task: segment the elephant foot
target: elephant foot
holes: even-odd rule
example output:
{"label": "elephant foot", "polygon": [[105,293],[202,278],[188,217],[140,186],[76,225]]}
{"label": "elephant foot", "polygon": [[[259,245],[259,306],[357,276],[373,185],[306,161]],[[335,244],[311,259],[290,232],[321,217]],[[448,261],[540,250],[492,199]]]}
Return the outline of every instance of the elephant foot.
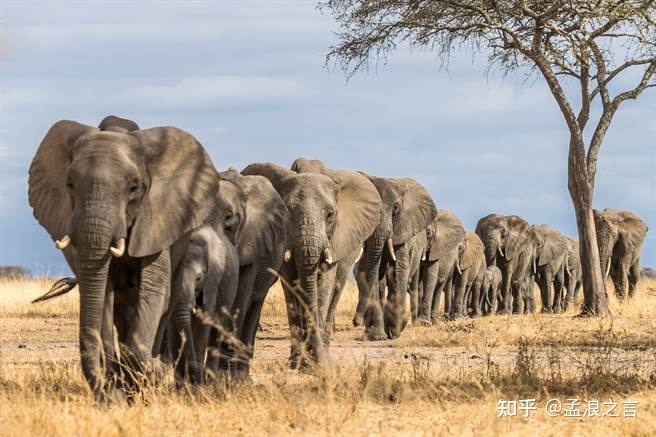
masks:
{"label": "elephant foot", "polygon": [[499,315],[510,315],[512,311],[504,309],[499,311],[496,313]]}
{"label": "elephant foot", "polygon": [[470,318],[478,318],[482,316],[482,314],[480,313],[474,312],[470,314]]}
{"label": "elephant foot", "polygon": [[374,329],[368,330],[365,332],[365,336],[368,341],[380,341],[389,339],[383,330],[379,328],[378,329]]}
{"label": "elephant foot", "polygon": [[423,317],[418,317],[413,323],[415,326],[428,327],[432,326],[432,322],[430,319]]}
{"label": "elephant foot", "polygon": [[552,310],[547,308],[543,308],[542,310],[541,308],[541,314],[552,314],[553,312]]}
{"label": "elephant foot", "polygon": [[357,312],[352,320],[353,326],[356,327],[361,326],[363,323],[363,315],[358,313]]}

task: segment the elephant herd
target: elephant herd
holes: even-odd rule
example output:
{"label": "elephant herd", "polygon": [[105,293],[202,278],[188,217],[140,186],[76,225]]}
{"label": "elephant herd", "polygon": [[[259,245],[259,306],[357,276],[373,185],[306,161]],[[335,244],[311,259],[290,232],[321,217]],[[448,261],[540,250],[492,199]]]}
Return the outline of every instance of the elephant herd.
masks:
{"label": "elephant herd", "polygon": [[[560,312],[576,299],[582,284],[577,242],[544,225],[534,226],[517,216],[491,214],[479,220],[474,233],[466,231],[454,213],[437,208],[426,188],[412,178],[385,178],[354,171],[329,169],[320,161],[299,158],[288,168],[270,163],[254,163],[239,171],[233,168],[219,173],[201,144],[191,134],[173,127],[142,129],[130,120],[108,115],[96,128],[72,121],[60,121],[50,128],[37,150],[29,171],[29,199],[35,217],[51,236],[76,277],[66,283],[66,291],[78,284],[80,293],[79,337],[82,371],[97,400],[107,401],[116,390],[134,392],[139,382],[136,375],[152,372],[158,360],[173,363],[177,380],[201,384],[208,374],[235,380],[247,380],[263,303],[271,286],[279,279],[284,290],[291,340],[290,366],[298,368],[326,361],[338,301],[352,268],[359,294],[353,325],[362,326],[368,340],[398,338],[411,317],[412,324],[433,325],[443,318],[534,312],[533,283],[539,286],[542,312]],[[632,297],[639,277],[640,250],[647,231],[646,223],[634,213],[609,209],[595,212],[602,268],[612,278],[618,297]]]}

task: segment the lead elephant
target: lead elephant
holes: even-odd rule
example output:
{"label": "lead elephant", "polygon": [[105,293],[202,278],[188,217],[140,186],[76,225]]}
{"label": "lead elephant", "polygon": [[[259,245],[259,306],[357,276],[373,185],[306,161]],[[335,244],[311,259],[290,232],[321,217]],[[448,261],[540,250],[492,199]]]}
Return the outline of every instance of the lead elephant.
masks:
{"label": "lead elephant", "polygon": [[290,360],[292,367],[324,362],[326,358],[324,339],[329,306],[333,296],[338,263],[357,252],[366,238],[373,232],[381,214],[381,201],[374,185],[360,173],[344,170],[327,170],[323,173],[296,173],[275,164],[259,163],[250,165],[241,172],[246,175],[257,174],[267,177],[283,199],[290,214],[287,243],[283,264],[280,270],[288,313],[292,341]]}
{"label": "lead elephant", "polygon": [[427,238],[427,247],[425,259],[420,267],[421,273],[421,286],[422,294],[420,300],[420,307],[417,323],[428,326],[438,321],[438,310],[442,293],[445,294],[444,311],[447,316],[450,312],[451,303],[449,299],[453,275],[464,240],[465,231],[460,220],[450,211],[443,209],[438,209],[436,219],[426,228]]}
{"label": "lead elephant", "polygon": [[217,232],[225,234],[236,247],[239,263],[239,287],[232,311],[234,315],[234,332],[237,339],[223,338],[218,353],[210,357],[208,366],[220,372],[228,371],[232,379],[248,379],[250,370],[250,363],[253,358],[256,334],[264,301],[271,287],[277,279],[275,273],[280,269],[287,240],[287,230],[290,220],[289,213],[280,195],[266,177],[254,175],[242,175],[235,168],[221,173],[222,181],[210,222]]}
{"label": "lead elephant", "polygon": [[564,310],[567,310],[569,305],[577,302],[579,293],[582,286],[582,272],[579,251],[579,246],[578,239],[567,237],[568,251],[566,263],[565,280],[567,291],[564,303]]}
{"label": "lead elephant", "polygon": [[532,228],[538,239],[538,252],[535,259],[533,272],[537,283],[540,289],[541,303],[542,303],[541,312],[545,313],[558,312],[563,312],[564,306],[563,291],[565,287],[565,272],[568,249],[568,243],[566,238],[556,230],[546,225],[534,225]]}
{"label": "lead elephant", "polygon": [[640,259],[642,246],[648,230],[647,223],[639,216],[632,212],[608,208],[601,211],[593,210],[602,271],[606,276],[610,276],[614,284],[616,295],[621,299],[633,296],[640,277]]}
{"label": "lead elephant", "polygon": [[487,265],[497,265],[502,272],[502,282],[501,291],[503,302],[499,312],[503,314],[518,313],[522,312],[523,295],[525,295],[528,282],[527,274],[534,250],[531,243],[534,239],[530,225],[521,217],[514,215],[507,216],[496,214],[489,214],[478,221],[475,232],[481,239],[484,245]]}
{"label": "lead elephant", "polygon": [[169,298],[171,270],[170,246],[187,232],[203,224],[211,210],[212,200],[218,188],[220,178],[206,152],[193,136],[172,126],[130,131],[107,122],[105,131],[73,121],[59,121],[52,126],[40,144],[29,170],[29,201],[35,217],[61,249],[79,284],[80,298],[80,324],[79,335],[81,364],[84,375],[97,400],[107,400],[106,376],[110,375],[116,355],[114,348],[114,324],[125,349],[120,352],[132,374],[150,367],[157,326]]}
{"label": "lead elephant", "polygon": [[353,322],[357,327],[364,320],[366,337],[370,340],[379,340],[398,337],[406,323],[406,312],[405,299],[410,278],[410,240],[419,233],[424,232],[437,215],[436,207],[428,191],[415,180],[408,178],[396,179],[368,176],[382,198],[382,210],[375,228],[365,242],[363,256],[357,264],[355,275],[359,292],[359,298]]}

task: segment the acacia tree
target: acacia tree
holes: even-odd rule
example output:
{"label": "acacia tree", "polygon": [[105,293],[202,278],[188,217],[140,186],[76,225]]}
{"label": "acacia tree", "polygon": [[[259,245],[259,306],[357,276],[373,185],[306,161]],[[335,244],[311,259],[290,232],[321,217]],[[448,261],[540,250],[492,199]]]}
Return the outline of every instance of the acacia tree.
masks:
{"label": "acacia tree", "polygon": [[[568,188],[574,206],[579,236],[585,300],[581,315],[609,315],[608,298],[601,269],[592,209],[594,182],[600,148],[615,114],[623,102],[637,98],[645,89],[655,86],[656,60],[656,8],[653,1],[623,0],[451,0],[328,0],[320,3],[320,9],[329,11],[339,23],[338,43],[330,49],[327,59],[341,65],[349,76],[369,66],[372,61],[384,60],[400,44],[405,43],[413,47],[436,51],[445,63],[454,49],[468,49],[487,56],[488,65],[498,67],[505,73],[522,68],[544,79],[561,112],[570,134],[568,161]],[[635,79],[630,88],[615,93],[618,84]]]}

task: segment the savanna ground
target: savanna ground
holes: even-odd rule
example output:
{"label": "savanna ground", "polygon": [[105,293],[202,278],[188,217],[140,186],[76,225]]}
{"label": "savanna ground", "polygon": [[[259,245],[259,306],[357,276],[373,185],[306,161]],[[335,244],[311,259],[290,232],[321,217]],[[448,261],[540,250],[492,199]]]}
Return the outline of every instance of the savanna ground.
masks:
{"label": "savanna ground", "polygon": [[[473,435],[490,434],[564,435],[591,434],[656,435],[656,281],[643,279],[634,300],[624,305],[612,298],[613,319],[578,319],[574,310],[559,315],[499,316],[450,322],[428,328],[408,326],[399,340],[372,343],[361,340],[362,329],[350,326],[357,294],[354,284],[348,284],[338,310],[335,336],[331,348],[331,365],[326,371],[301,373],[288,369],[289,339],[282,292],[276,284],[266,302],[252,370],[253,383],[231,388],[211,386],[197,390],[176,388],[171,377],[148,386],[134,405],[117,404],[109,407],[95,405],[81,375],[77,347],[77,291],[48,303],[33,305],[28,302],[51,286],[52,279],[7,281],[0,283],[0,435],[213,435],[222,431],[232,434],[426,435],[437,434]],[[618,402],[617,417],[549,417],[545,411],[545,403],[554,397],[566,404],[568,398],[578,398],[583,413],[586,400],[599,399],[601,415],[609,409],[603,402]],[[535,409],[527,419],[519,409],[515,417],[498,417],[498,400],[516,400],[536,398]],[[624,418],[622,401],[637,401],[636,418]]]}

